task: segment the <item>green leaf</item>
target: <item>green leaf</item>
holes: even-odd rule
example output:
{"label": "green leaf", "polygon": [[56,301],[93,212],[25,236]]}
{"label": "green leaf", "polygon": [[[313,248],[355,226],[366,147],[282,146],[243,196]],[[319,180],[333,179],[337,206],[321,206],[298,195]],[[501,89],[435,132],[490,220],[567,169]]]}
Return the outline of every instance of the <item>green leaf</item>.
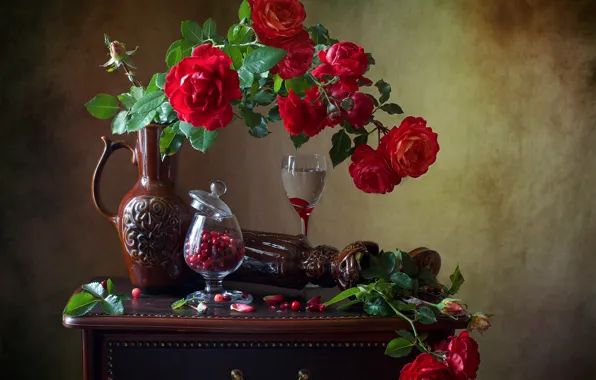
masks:
{"label": "green leaf", "polygon": [[128,111],[120,111],[112,120],[112,133],[115,134],[122,134],[127,131],[126,130],[126,125],[128,121],[128,117],[129,113]]}
{"label": "green leaf", "polygon": [[136,101],[136,99],[129,93],[124,93],[120,95],[119,94],[118,99],[126,109],[129,109],[133,107]]}
{"label": "green leaf", "polygon": [[367,134],[367,132],[364,127],[356,128],[349,123],[348,121],[344,121],[342,125],[342,126],[346,131],[346,132],[351,134],[362,135]]}
{"label": "green leaf", "polygon": [[185,40],[191,44],[196,45],[203,43],[203,30],[200,25],[193,21],[183,21],[181,24],[181,33]]}
{"label": "green leaf", "polygon": [[410,255],[405,252],[403,252],[399,250],[398,249],[395,253],[400,255],[401,265],[401,271],[411,277],[416,277],[418,274],[418,269],[417,265],[414,261],[410,256]]}
{"label": "green leaf", "polygon": [[171,308],[174,309],[178,309],[186,305],[187,303],[187,299],[185,298],[181,298],[183,299],[178,300],[171,304]]}
{"label": "green leaf", "polygon": [[179,126],[181,131],[187,136],[193,148],[200,151],[204,153],[212,146],[215,141],[217,137],[218,133],[217,131],[209,131],[202,127],[194,127],[190,124],[185,122],[180,122]]}
{"label": "green leaf", "polygon": [[229,45],[225,45],[227,46],[224,46],[223,50],[232,60],[234,69],[238,70],[242,67],[243,61],[243,56],[240,47]]}
{"label": "green leaf", "polygon": [[327,306],[334,304],[350,297],[354,296],[362,291],[358,287],[354,287],[345,290],[340,293],[334,297],[330,300],[324,303],[326,307]]}
{"label": "green leaf", "polygon": [[375,65],[376,63],[376,62],[371,53],[366,53],[367,57],[368,57],[368,61],[369,65]]}
{"label": "green leaf", "polygon": [[360,299],[355,299],[341,305],[336,309],[341,310],[342,310],[350,307],[356,304],[362,303],[362,300]]}
{"label": "green leaf", "polygon": [[245,67],[241,67],[238,71],[238,75],[240,80],[240,87],[243,88],[247,88],[252,86],[254,79],[254,74],[248,71]]}
{"label": "green leaf", "polygon": [[329,43],[329,33],[327,29],[322,25],[320,23],[308,28],[308,30],[311,35],[311,39],[314,41],[315,45],[321,44],[328,45]]}
{"label": "green leaf", "polygon": [[300,96],[304,95],[306,90],[310,88],[313,84],[308,78],[304,76],[292,78],[285,81],[285,86],[288,91],[291,89],[294,93]]}
{"label": "green leaf", "polygon": [[108,279],[107,282],[107,290],[108,294],[113,294],[115,287],[111,279]]}
{"label": "green leaf", "polygon": [[266,136],[270,133],[268,129],[267,120],[264,116],[260,114],[247,109],[242,109],[241,114],[244,119],[245,124],[249,127],[249,134],[254,137],[261,138]]}
{"label": "green leaf", "polygon": [[183,39],[184,40],[179,40],[173,43],[168,50],[166,54],[166,62],[169,69],[179,63],[183,58],[191,55],[193,47],[193,45],[187,41]]}
{"label": "green leaf", "polygon": [[160,89],[156,84],[158,73],[157,73],[153,75],[149,83],[145,92],[145,94],[148,94],[152,92],[157,91]]}
{"label": "green leaf", "polygon": [[203,28],[203,36],[205,39],[209,39],[213,38],[216,34],[216,24],[214,20],[210,18],[209,19],[205,21]]}
{"label": "green leaf", "polygon": [[411,290],[413,285],[412,279],[406,274],[402,272],[396,272],[392,274],[391,273],[390,279],[393,283],[397,284],[400,287],[407,290]]}
{"label": "green leaf", "polygon": [[395,358],[402,357],[406,356],[410,354],[413,346],[413,343],[404,338],[395,338],[388,343],[385,351],[385,355]]}
{"label": "green leaf", "polygon": [[160,138],[160,152],[162,155],[162,157],[170,155],[177,153],[183,144],[185,139],[184,135],[180,133],[179,126],[179,121],[163,129]]}
{"label": "green leaf", "polygon": [[111,43],[110,38],[107,34],[104,34],[104,41],[105,45],[109,47],[110,43]]}
{"label": "green leaf", "polygon": [[269,110],[268,115],[268,119],[272,122],[278,121],[282,120],[282,119],[279,112],[279,106],[276,105]]}
{"label": "green leaf", "polygon": [[412,303],[407,303],[400,300],[393,300],[392,302],[391,300],[391,305],[401,311],[412,311],[416,309],[417,305]]}
{"label": "green leaf", "polygon": [[105,294],[105,290],[101,284],[102,283],[96,282],[86,284],[82,285],[82,289],[88,292],[97,298],[103,298],[104,294]]}
{"label": "green leaf", "polygon": [[243,1],[240,6],[238,13],[239,20],[241,21],[245,19],[249,20],[251,17],[251,9],[250,5],[247,0],[243,0]]}
{"label": "green leaf", "polygon": [[394,311],[391,308],[380,295],[370,294],[365,297],[364,304],[364,311],[370,315],[375,316],[389,316],[394,315]]}
{"label": "green leaf", "polygon": [[74,295],[70,300],[66,306],[63,312],[64,315],[72,316],[76,317],[81,316],[88,313],[99,301],[91,294],[87,292],[81,292]]}
{"label": "green leaf", "polygon": [[412,333],[406,330],[397,330],[396,333],[410,342],[413,343],[417,340],[416,339]]}
{"label": "green leaf", "polygon": [[106,94],[99,94],[85,104],[85,106],[89,113],[93,116],[100,119],[108,119],[114,116],[118,112],[119,108],[118,100],[114,97],[110,95]]}
{"label": "green leaf", "polygon": [[279,75],[280,74],[275,74],[273,78],[274,80],[274,90],[275,92],[279,92],[281,89],[283,85],[284,81]]}
{"label": "green leaf", "polygon": [[387,103],[380,107],[380,109],[387,113],[391,115],[398,114],[403,114],[404,112],[400,106],[394,103]]}
{"label": "green leaf", "polygon": [[163,90],[165,86],[166,79],[167,73],[157,73],[156,84],[158,88]]}
{"label": "green leaf", "polygon": [[262,91],[257,92],[254,97],[254,102],[259,105],[268,105],[272,103],[276,98],[277,96],[274,92],[270,92],[265,90],[260,90]]}
{"label": "green leaf", "polygon": [[177,113],[172,107],[170,103],[166,101],[166,102],[163,103],[156,109],[157,113],[158,122],[162,124],[169,124],[176,120],[177,118]]}
{"label": "green leaf", "polygon": [[361,134],[363,135],[359,135],[354,138],[354,146],[365,144],[368,142],[368,134]]}
{"label": "green leaf", "polygon": [[139,100],[140,99],[145,95],[145,91],[143,87],[132,86],[130,90],[131,95],[133,96],[135,100]]}
{"label": "green leaf", "polygon": [[159,90],[143,96],[142,98],[138,99],[132,109],[133,113],[141,114],[145,114],[153,110],[155,110],[165,101],[166,97],[163,91]]}
{"label": "green leaf", "polygon": [[285,50],[272,47],[262,47],[255,50],[246,56],[244,63],[242,68],[254,74],[267,71],[274,67],[277,63],[283,59],[287,52]]}
{"label": "green leaf", "polygon": [[459,263],[453,273],[448,277],[451,281],[451,286],[448,291],[449,294],[452,295],[456,294],[465,281],[465,280],[459,268]]}
{"label": "green leaf", "polygon": [[437,322],[436,316],[432,309],[431,309],[427,306],[423,306],[416,311],[416,316],[418,321],[423,324],[432,324]]}
{"label": "green leaf", "polygon": [[251,28],[245,25],[234,24],[230,28],[227,35],[228,41],[232,44],[241,44],[250,42],[254,38],[254,34]]}
{"label": "green leaf", "polygon": [[118,296],[111,294],[106,297],[105,299],[100,301],[100,304],[104,312],[109,315],[124,315],[124,307],[122,302]]}
{"label": "green leaf", "polygon": [[329,154],[334,168],[338,165],[351,155],[351,140],[343,128],[336,133],[332,137],[332,147]]}
{"label": "green leaf", "polygon": [[390,97],[391,89],[391,85],[383,80],[379,80],[375,85],[379,91],[381,95],[380,99],[379,99],[381,104],[385,103]]}
{"label": "green leaf", "polygon": [[129,120],[127,124],[127,132],[135,132],[143,128],[147,125],[152,122],[158,111],[154,110],[144,114],[134,114]]}
{"label": "green leaf", "polygon": [[296,150],[298,151],[301,147],[303,145],[307,142],[308,142],[310,137],[306,135],[302,133],[298,135],[291,135],[290,138],[292,141]]}

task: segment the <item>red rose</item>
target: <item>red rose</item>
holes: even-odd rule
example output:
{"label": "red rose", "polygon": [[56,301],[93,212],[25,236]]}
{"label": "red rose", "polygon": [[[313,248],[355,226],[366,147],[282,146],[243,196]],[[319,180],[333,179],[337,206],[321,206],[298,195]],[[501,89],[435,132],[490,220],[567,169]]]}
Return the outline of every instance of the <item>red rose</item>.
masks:
{"label": "red rose", "polygon": [[374,108],[374,104],[371,98],[367,95],[363,93],[357,92],[350,96],[353,103],[351,110],[346,111],[347,117],[350,124],[356,128],[362,127],[367,123],[371,116]]}
{"label": "red rose", "polygon": [[307,72],[311,65],[313,59],[313,55],[315,50],[314,43],[310,38],[308,32],[302,30],[302,32],[279,45],[270,45],[276,47],[281,48],[287,51],[286,56],[270,71],[274,74],[278,73],[282,79],[286,80],[303,75]]}
{"label": "red rose", "polygon": [[177,111],[179,119],[191,124],[195,127],[204,127],[210,131],[227,126],[233,118],[232,108],[230,102],[236,99],[241,99],[242,95],[239,86],[238,73],[230,68],[232,61],[224,52],[208,43],[195,48],[191,56],[183,59],[171,69],[167,76],[164,91],[167,96],[172,107]]}
{"label": "red rose", "polygon": [[326,127],[327,123],[327,110],[325,105],[320,101],[317,86],[306,91],[306,95],[304,100],[297,96],[291,88],[287,97],[278,96],[279,111],[285,127],[288,132],[292,135],[298,135],[303,132],[308,136],[313,137]]}
{"label": "red rose", "polygon": [[341,79],[343,88],[349,92],[354,92],[359,89],[358,80],[367,83],[372,83],[362,75],[367,71],[369,60],[362,47],[349,42],[340,42],[327,49],[319,52],[319,58],[322,64],[313,70],[313,75],[318,78],[326,76],[336,76]]}
{"label": "red rose", "polygon": [[272,47],[272,40],[276,40],[278,44],[283,39],[295,36],[303,30],[303,22],[306,17],[306,13],[303,4],[297,0],[249,0],[252,12],[253,28],[259,39],[263,43]]}
{"label": "red rose", "polygon": [[419,354],[414,361],[404,366],[400,373],[399,380],[456,380],[455,376],[449,368],[430,354],[426,353]]}
{"label": "red rose", "polygon": [[348,97],[348,96],[352,93],[346,89],[342,81],[338,81],[333,84],[330,88],[329,93],[332,97],[338,100],[342,100]]}
{"label": "red rose", "polygon": [[470,337],[468,331],[462,331],[458,336],[452,339],[448,346],[446,361],[456,375],[458,380],[476,379],[480,363],[480,355],[478,349],[478,345],[476,341]]}
{"label": "red rose", "polygon": [[367,144],[362,144],[357,146],[351,158],[352,162],[349,167],[349,172],[354,181],[356,187],[366,193],[371,193],[384,194],[393,190],[395,186],[399,184],[401,179],[397,173],[391,168],[381,152],[375,150]]}
{"label": "red rose", "polygon": [[437,134],[430,128],[426,126],[426,122],[423,118],[410,117],[406,117],[398,128],[394,127],[381,140],[380,150],[384,151],[393,169],[398,172],[400,176],[404,177],[408,176],[416,178],[426,173],[429,167],[436,161],[436,157],[439,150],[439,145],[437,139]]}

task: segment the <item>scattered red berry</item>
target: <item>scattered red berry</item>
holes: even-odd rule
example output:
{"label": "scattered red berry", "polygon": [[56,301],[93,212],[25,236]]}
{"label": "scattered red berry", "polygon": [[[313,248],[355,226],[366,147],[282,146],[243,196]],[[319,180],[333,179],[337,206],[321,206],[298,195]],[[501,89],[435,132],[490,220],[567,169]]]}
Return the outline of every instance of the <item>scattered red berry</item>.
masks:
{"label": "scattered red berry", "polygon": [[107,280],[103,280],[101,283],[102,287],[105,289],[107,289]]}
{"label": "scattered red berry", "polygon": [[227,295],[223,295],[223,300],[226,301],[231,301],[231,297],[232,298],[230,295],[226,294]]}
{"label": "scattered red berry", "polygon": [[269,308],[270,311],[276,311],[276,307],[273,305],[272,304]]}
{"label": "scattered red berry", "polygon": [[134,288],[132,291],[132,296],[133,298],[137,298],[141,296],[142,292],[141,291],[139,288]]}
{"label": "scattered red berry", "polygon": [[301,305],[298,301],[293,301],[291,305],[292,310],[297,311],[300,309]]}
{"label": "scattered red berry", "polygon": [[214,297],[214,301],[217,302],[223,302],[224,300],[224,298],[222,294],[216,294]]}
{"label": "scattered red berry", "polygon": [[283,302],[279,307],[280,310],[284,310],[290,308],[290,306],[289,302]]}

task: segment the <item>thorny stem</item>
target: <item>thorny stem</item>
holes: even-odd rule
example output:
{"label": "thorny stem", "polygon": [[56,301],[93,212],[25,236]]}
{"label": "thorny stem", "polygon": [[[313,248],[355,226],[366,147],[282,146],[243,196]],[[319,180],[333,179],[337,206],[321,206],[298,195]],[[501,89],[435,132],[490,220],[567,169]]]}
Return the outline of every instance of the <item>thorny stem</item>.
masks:
{"label": "thorny stem", "polygon": [[[132,83],[137,87],[143,87],[141,82],[135,78],[134,73],[133,73],[129,70],[125,63],[123,63],[122,66],[127,76]],[[134,77],[135,79],[133,80],[132,78]]]}

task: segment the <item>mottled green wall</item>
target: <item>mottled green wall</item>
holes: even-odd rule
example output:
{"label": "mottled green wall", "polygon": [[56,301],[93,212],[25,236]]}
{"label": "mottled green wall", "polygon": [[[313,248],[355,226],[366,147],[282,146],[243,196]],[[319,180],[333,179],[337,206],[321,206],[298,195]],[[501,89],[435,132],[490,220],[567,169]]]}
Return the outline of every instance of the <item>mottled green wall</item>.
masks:
{"label": "mottled green wall", "polygon": [[[427,176],[405,182],[388,196],[373,196],[360,193],[353,187],[345,164],[330,173],[324,196],[312,217],[312,242],[342,246],[355,239],[374,239],[386,248],[430,246],[444,256],[444,277],[459,261],[468,281],[462,295],[472,308],[496,314],[492,331],[481,339],[482,363],[480,379],[596,379],[590,344],[596,337],[593,275],[596,224],[594,209],[596,121],[596,1],[514,0],[485,1],[395,0],[305,0],[310,23],[321,22],[339,39],[357,42],[373,53],[378,63],[370,77],[383,77],[393,85],[395,98],[409,114],[423,115],[440,135],[441,153]],[[78,333],[60,327],[60,311],[69,292],[94,274],[124,274],[116,233],[93,209],[87,184],[101,148],[99,137],[109,131],[108,123],[90,118],[81,105],[97,92],[122,92],[127,85],[121,76],[105,73],[96,66],[104,62],[102,32],[141,48],[136,59],[140,78],[147,81],[152,72],[163,70],[163,53],[178,34],[180,19],[202,20],[211,14],[223,28],[235,20],[237,1],[177,1],[175,6],[156,1],[105,2],[64,0],[29,5],[1,5],[0,112],[2,116],[0,162],[0,249],[2,260],[0,267],[0,364],[8,378],[80,379],[80,346]],[[239,124],[224,131],[208,156],[184,150],[181,184],[184,188],[206,187],[211,179],[220,178],[229,184],[227,199],[246,228],[297,232],[299,222],[285,199],[279,179],[279,158],[293,149],[280,124],[273,127],[274,134],[260,142],[250,138]],[[104,187],[106,203],[114,205],[134,181],[135,171],[122,153],[109,165]],[[304,150],[327,152],[332,131],[326,131]]]}

